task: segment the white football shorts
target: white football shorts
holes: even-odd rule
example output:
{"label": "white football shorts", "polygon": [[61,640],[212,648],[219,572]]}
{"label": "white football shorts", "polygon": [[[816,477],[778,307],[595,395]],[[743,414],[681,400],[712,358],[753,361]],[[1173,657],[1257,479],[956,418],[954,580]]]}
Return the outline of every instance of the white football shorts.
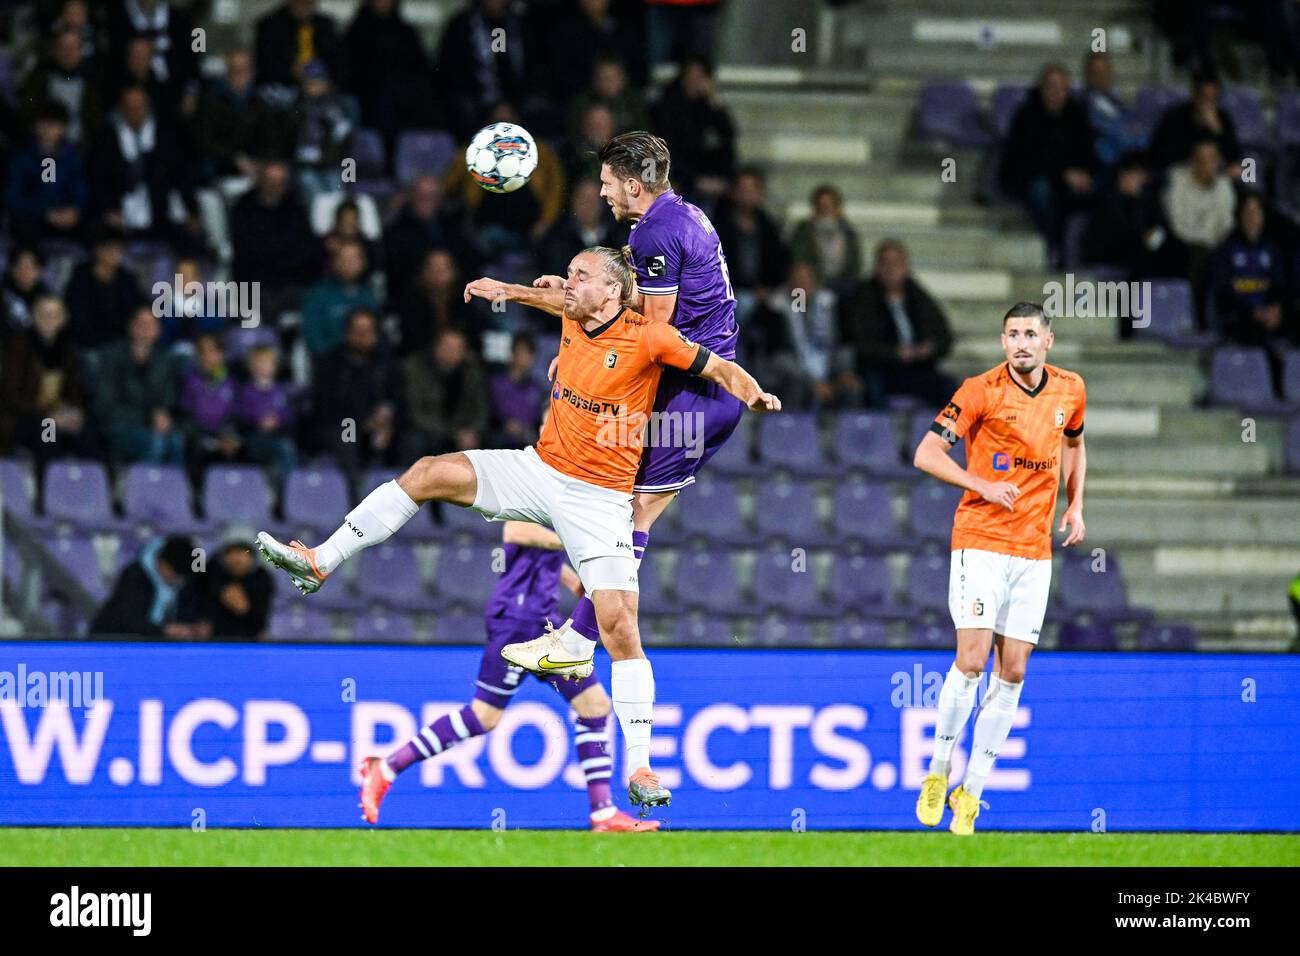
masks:
{"label": "white football shorts", "polygon": [[1051,581],[1052,563],[1050,559],[1033,559],[978,549],[958,549],[951,552],[949,607],[955,628],[991,629],[995,633],[1034,644],[1038,643],[1048,601]]}

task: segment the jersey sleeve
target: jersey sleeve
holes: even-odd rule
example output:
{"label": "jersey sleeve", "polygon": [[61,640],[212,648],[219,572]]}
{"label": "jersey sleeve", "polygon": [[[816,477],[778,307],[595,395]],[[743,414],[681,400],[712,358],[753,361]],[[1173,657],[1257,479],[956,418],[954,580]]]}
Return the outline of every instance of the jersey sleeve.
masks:
{"label": "jersey sleeve", "polygon": [[1079,436],[1084,431],[1084,421],[1086,406],[1086,391],[1082,378],[1079,379],[1077,402],[1065,424],[1064,433],[1067,437],[1074,438]]}
{"label": "jersey sleeve", "polygon": [[711,353],[706,347],[692,342],[671,326],[662,322],[650,322],[645,326],[644,341],[649,359],[658,364],[684,370],[689,374],[698,375],[703,369]]}
{"label": "jersey sleeve", "polygon": [[968,378],[962,384],[949,402],[939,414],[931,425],[929,430],[943,438],[951,445],[965,437],[971,426],[982,418],[984,409],[986,389],[977,378]]}
{"label": "jersey sleeve", "polygon": [[680,238],[668,230],[652,228],[633,231],[630,243],[639,291],[646,295],[672,295],[678,292],[682,267],[683,255]]}

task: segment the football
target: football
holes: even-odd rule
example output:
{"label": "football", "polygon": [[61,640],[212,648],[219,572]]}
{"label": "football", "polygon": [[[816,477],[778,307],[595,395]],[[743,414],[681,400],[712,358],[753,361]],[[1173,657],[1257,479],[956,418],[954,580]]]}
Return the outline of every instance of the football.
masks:
{"label": "football", "polygon": [[472,178],[484,189],[496,193],[508,193],[517,190],[527,182],[537,165],[537,147],[531,134],[520,125],[509,123],[496,123],[485,127],[475,134],[466,150],[466,164]]}

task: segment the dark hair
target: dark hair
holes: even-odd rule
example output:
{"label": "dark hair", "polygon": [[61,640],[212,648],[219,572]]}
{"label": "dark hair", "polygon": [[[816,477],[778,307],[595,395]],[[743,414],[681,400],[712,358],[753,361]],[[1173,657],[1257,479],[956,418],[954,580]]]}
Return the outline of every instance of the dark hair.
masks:
{"label": "dark hair", "polygon": [[810,203],[815,206],[819,198],[824,195],[832,195],[838,202],[842,203],[843,199],[841,191],[834,185],[827,183],[823,183],[816,186],[813,190],[810,197]]}
{"label": "dark hair", "polygon": [[885,253],[889,251],[896,251],[904,256],[908,256],[908,251],[904,242],[900,239],[892,237],[886,237],[877,244],[874,251],[873,261],[878,262]]}
{"label": "dark hair", "polygon": [[1004,327],[1007,320],[1011,318],[1032,317],[1039,317],[1044,328],[1050,328],[1051,320],[1041,304],[1025,301],[1017,303],[1010,308],[1004,316],[1003,321]]}
{"label": "dark hair", "polygon": [[511,344],[511,351],[520,346],[523,346],[535,353],[537,352],[537,344],[531,335],[525,332],[521,332],[516,334],[512,337]]}
{"label": "dark hair", "polygon": [[658,193],[668,188],[671,159],[667,144],[661,137],[646,131],[634,131],[617,135],[602,146],[597,155],[599,162],[608,166],[615,176],[621,179],[640,179],[651,192]]}
{"label": "dark hair", "polygon": [[1149,158],[1145,150],[1130,150],[1122,154],[1117,165],[1117,172],[1124,172],[1136,170],[1147,170],[1150,165]]}
{"label": "dark hair", "polygon": [[92,250],[109,245],[125,245],[125,236],[123,230],[119,227],[115,227],[105,223],[101,223],[92,228],[90,243]]}
{"label": "dark hair", "polygon": [[753,177],[759,180],[761,184],[766,185],[767,177],[763,168],[755,164],[746,164],[739,167],[736,172],[733,183],[746,176]]}
{"label": "dark hair", "polygon": [[51,100],[46,100],[40,104],[39,108],[35,111],[33,119],[34,124],[44,122],[56,122],[66,126],[69,122],[69,112],[63,103]]}
{"label": "dark hair", "polygon": [[174,572],[183,577],[191,576],[194,545],[193,541],[188,535],[173,535],[166,539],[157,553],[157,559],[169,566]]}

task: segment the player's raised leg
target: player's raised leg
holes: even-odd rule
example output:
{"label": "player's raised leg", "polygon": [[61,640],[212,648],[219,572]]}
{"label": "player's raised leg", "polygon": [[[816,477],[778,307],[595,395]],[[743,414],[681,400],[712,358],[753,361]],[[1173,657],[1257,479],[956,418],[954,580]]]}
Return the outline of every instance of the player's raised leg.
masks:
{"label": "player's raised leg", "polygon": [[296,586],[305,593],[316,592],[332,572],[355,553],[386,541],[414,516],[422,504],[433,499],[466,506],[474,504],[478,484],[475,469],[464,452],[422,457],[398,478],[380,485],[347,514],[339,528],[323,543],[314,548],[296,541],[284,545],[267,532],[259,532],[257,539],[259,549],[268,561],[288,572]]}
{"label": "player's raised leg", "polygon": [[933,755],[916,804],[916,816],[923,825],[934,827],[941,821],[951,768],[951,759],[956,743],[972,712],[978,683],[987,661],[993,636],[991,629],[973,628],[958,628],[957,633],[957,654],[941,688],[936,719]]}

